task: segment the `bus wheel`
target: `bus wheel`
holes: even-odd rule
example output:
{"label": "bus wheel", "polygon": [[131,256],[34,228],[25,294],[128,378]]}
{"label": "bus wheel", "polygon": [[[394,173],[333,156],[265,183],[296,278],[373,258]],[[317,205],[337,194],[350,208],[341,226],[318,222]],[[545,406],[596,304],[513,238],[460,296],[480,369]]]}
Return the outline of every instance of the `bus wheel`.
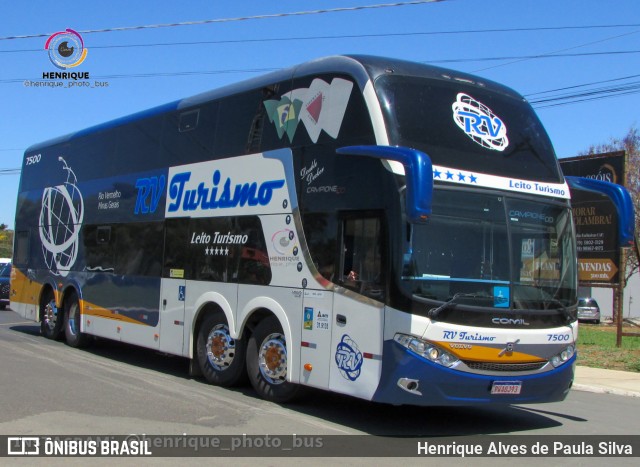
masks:
{"label": "bus wheel", "polygon": [[66,341],[69,346],[77,348],[87,347],[89,341],[89,336],[81,332],[80,333],[81,321],[81,316],[79,303],[77,297],[74,295],[65,301],[64,325],[64,329]]}
{"label": "bus wheel", "polygon": [[63,322],[62,315],[62,311],[57,308],[54,295],[52,291],[48,290],[43,295],[40,306],[41,326],[41,334],[47,338],[55,340],[60,338],[61,336]]}
{"label": "bus wheel", "polygon": [[250,381],[255,390],[262,398],[276,402],[286,402],[292,400],[296,395],[299,389],[298,385],[286,381],[288,360],[286,340],[278,319],[274,315],[262,320],[256,327],[248,343],[247,352],[247,368]]}
{"label": "bus wheel", "polygon": [[246,343],[244,339],[235,339],[231,337],[225,316],[219,311],[205,317],[198,334],[197,345],[197,357],[202,372],[208,383],[227,387],[236,385],[246,380],[246,373],[244,363],[246,352]]}

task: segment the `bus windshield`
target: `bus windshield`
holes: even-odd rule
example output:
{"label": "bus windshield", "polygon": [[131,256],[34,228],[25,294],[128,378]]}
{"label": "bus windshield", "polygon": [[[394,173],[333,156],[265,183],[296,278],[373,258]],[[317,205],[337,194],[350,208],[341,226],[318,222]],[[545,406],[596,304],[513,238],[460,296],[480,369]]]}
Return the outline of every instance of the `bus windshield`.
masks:
{"label": "bus windshield", "polygon": [[[484,173],[554,183],[559,183],[563,180],[552,145],[538,118],[524,99],[500,92],[489,92],[482,87],[452,80],[435,80],[416,77],[391,75],[378,78],[375,84],[389,131],[390,145],[406,146],[423,151],[430,157],[433,164]],[[463,131],[455,122],[452,107],[462,98],[468,98],[499,119],[506,138],[500,141],[503,145],[483,145],[482,141],[475,140]]]}
{"label": "bus windshield", "polygon": [[569,209],[558,204],[535,202],[500,195],[472,193],[454,190],[434,190],[433,214],[427,224],[413,225],[408,246],[405,250],[402,268],[402,285],[409,294],[444,303],[456,295],[464,297],[460,302],[468,305],[518,310],[559,309],[576,304],[575,246],[572,237],[572,223]]}

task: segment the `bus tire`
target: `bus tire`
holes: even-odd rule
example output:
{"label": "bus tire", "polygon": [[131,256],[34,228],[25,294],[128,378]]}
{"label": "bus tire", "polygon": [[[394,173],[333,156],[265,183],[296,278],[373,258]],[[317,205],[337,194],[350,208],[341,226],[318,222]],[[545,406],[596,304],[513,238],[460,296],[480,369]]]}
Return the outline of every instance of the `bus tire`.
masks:
{"label": "bus tire", "polygon": [[250,382],[259,396],[267,400],[281,403],[293,400],[299,391],[299,386],[286,380],[288,363],[287,348],[285,336],[277,317],[269,316],[261,321],[256,327],[248,342],[247,349],[247,370]]}
{"label": "bus tire", "polygon": [[76,348],[86,347],[89,343],[89,336],[81,332],[81,315],[79,302],[77,297],[74,293],[65,301],[64,308],[64,328],[66,343],[70,346]]}
{"label": "bus tire", "polygon": [[41,329],[41,334],[49,339],[56,340],[60,338],[62,334],[63,324],[62,310],[58,309],[56,305],[54,293],[49,289],[43,293],[40,305]]}
{"label": "bus tire", "polygon": [[246,381],[246,372],[244,362],[246,354],[246,339],[235,339],[230,336],[229,328],[223,311],[217,311],[206,316],[199,329],[196,350],[198,362],[203,375],[208,382],[215,385],[227,387],[234,386]]}

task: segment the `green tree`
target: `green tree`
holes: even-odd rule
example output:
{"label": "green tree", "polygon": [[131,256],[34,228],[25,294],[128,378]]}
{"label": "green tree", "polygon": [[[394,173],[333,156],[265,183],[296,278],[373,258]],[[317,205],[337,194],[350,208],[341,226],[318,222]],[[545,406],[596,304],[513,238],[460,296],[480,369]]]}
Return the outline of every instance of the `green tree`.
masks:
{"label": "green tree", "polygon": [[13,240],[13,231],[7,229],[7,224],[0,224],[0,257],[5,258],[12,258]]}
{"label": "green tree", "polygon": [[[579,155],[588,155],[619,151],[625,151],[627,155],[627,161],[626,172],[627,176],[626,187],[632,197],[634,204],[636,216],[635,232],[640,232],[640,130],[634,125],[629,130],[627,134],[621,138],[611,138],[608,142],[597,145],[593,145]],[[631,276],[639,271],[639,260],[636,253],[633,249],[626,248],[624,253],[627,261],[626,263],[627,267],[625,272],[624,285],[626,286],[628,280]]]}

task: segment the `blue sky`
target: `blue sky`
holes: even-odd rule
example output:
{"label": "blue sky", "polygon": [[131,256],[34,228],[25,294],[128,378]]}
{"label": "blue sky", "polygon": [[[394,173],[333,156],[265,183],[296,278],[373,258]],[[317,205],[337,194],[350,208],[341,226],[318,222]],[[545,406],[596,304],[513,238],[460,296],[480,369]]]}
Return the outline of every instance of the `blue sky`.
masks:
{"label": "blue sky", "polygon": [[[435,3],[283,17],[219,22],[210,24],[82,34],[90,30],[232,18],[382,4],[382,0],[306,1],[281,0],[277,2],[196,0],[180,2],[157,0],[124,0],[70,2],[33,1],[19,2],[3,0],[0,23],[0,178],[0,222],[13,227],[19,174],[24,149],[33,144],[128,114],[322,56],[346,53],[360,53],[387,56],[434,64],[479,75],[514,88],[531,101],[555,95],[538,93],[577,86],[562,93],[595,92],[592,96],[606,98],[549,107],[533,104],[561,158],[575,155],[591,146],[625,135],[632,125],[640,126],[640,92],[636,88],[640,78],[640,4],[635,0],[446,0]],[[73,71],[90,73],[90,82],[100,81],[109,85],[97,88],[40,88],[25,86],[25,81],[41,81],[43,72],[56,71],[43,47],[48,35],[68,28],[81,32],[88,51],[86,61]],[[627,94],[602,94],[617,86],[630,86]],[[4,39],[13,36],[44,35],[44,37]]]}

